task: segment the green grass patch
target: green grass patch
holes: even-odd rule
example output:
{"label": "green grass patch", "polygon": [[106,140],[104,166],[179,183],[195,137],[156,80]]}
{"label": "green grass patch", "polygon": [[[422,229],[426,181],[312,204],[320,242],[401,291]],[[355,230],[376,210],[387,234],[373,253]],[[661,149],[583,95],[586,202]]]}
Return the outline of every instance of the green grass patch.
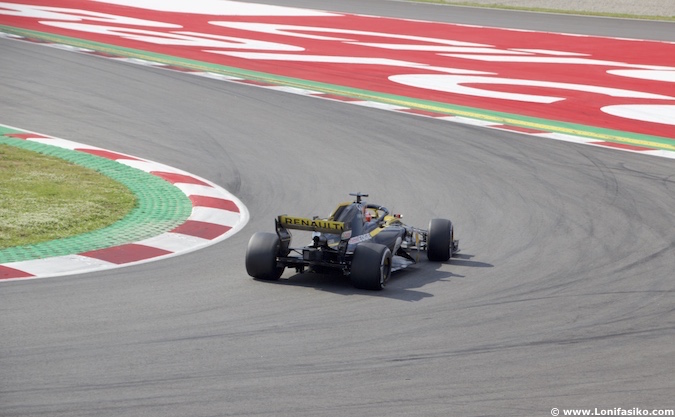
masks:
{"label": "green grass patch", "polygon": [[136,197],[127,187],[94,170],[68,162],[62,159],[0,143],[0,249],[36,244],[42,242],[69,237],[106,227],[125,217],[136,206]]}

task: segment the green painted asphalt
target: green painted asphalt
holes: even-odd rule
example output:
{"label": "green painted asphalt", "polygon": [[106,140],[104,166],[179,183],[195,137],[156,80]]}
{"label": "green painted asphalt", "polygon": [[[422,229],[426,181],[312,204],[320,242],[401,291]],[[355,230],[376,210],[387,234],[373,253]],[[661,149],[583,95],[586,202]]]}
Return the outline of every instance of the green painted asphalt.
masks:
{"label": "green painted asphalt", "polygon": [[186,59],[79,39],[0,25],[0,31],[45,42],[64,44],[118,56],[138,59],[155,62],[194,71],[200,71],[258,81],[272,85],[282,85],[362,100],[379,102],[453,116],[461,116],[489,122],[581,137],[599,141],[604,141],[653,149],[675,151],[675,141],[671,138],[647,135],[563,122],[492,111],[400,96],[287,77]]}
{"label": "green painted asphalt", "polygon": [[167,232],[182,224],[191,214],[192,204],[189,198],[175,186],[159,177],[106,158],[36,142],[6,137],[7,134],[26,132],[0,125],[0,143],[56,157],[99,172],[124,185],[136,196],[137,204],[124,218],[105,228],[75,236],[31,245],[13,247],[0,250],[0,264],[43,258],[68,255],[120,245],[145,239]]}

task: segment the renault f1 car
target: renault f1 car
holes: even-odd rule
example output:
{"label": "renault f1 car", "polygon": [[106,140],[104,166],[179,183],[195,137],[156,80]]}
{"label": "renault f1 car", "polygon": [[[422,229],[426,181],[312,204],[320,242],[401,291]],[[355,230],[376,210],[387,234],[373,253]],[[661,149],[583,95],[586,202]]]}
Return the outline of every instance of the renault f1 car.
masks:
{"label": "renault f1 car", "polygon": [[[276,233],[258,232],[251,237],[246,252],[246,268],[249,275],[258,280],[278,280],[286,267],[294,268],[298,274],[306,270],[318,272],[337,272],[350,277],[352,284],[359,289],[380,290],[384,288],[392,272],[404,268],[417,262],[421,251],[425,251],[429,260],[445,262],[459,251],[458,241],[454,239],[453,223],[448,219],[431,219],[427,230],[404,225],[399,214],[392,214],[386,207],[362,201],[368,194],[352,193],[356,201],[340,204],[328,218],[308,218],[280,215],[275,220]],[[300,247],[291,247],[291,229],[313,232],[310,244]]]}

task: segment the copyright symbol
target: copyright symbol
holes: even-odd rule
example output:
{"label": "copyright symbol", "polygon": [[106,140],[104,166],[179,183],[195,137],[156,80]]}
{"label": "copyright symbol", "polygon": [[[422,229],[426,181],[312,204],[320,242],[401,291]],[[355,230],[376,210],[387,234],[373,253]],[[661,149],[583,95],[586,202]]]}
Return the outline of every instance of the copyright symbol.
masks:
{"label": "copyright symbol", "polygon": [[554,416],[554,417],[559,415],[559,409],[555,408],[552,408],[551,411],[551,415]]}

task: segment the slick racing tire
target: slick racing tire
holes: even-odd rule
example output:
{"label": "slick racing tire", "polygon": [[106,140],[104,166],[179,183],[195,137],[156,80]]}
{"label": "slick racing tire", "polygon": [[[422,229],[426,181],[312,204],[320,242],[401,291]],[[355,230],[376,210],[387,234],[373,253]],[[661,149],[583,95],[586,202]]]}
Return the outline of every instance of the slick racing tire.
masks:
{"label": "slick racing tire", "polygon": [[427,240],[427,256],[430,261],[440,262],[444,262],[449,260],[452,254],[453,240],[453,227],[451,221],[446,219],[432,219],[429,224]]}
{"label": "slick racing tire", "polygon": [[277,267],[277,259],[280,249],[280,241],[278,236],[272,233],[258,232],[253,235],[249,241],[246,253],[246,269],[248,274],[254,278],[262,280],[278,280],[284,271],[284,267]]}
{"label": "slick racing tire", "polygon": [[373,290],[382,290],[385,286],[391,274],[392,264],[392,254],[389,248],[384,245],[372,243],[361,243],[355,249],[351,266],[350,278],[353,286],[360,289]]}

